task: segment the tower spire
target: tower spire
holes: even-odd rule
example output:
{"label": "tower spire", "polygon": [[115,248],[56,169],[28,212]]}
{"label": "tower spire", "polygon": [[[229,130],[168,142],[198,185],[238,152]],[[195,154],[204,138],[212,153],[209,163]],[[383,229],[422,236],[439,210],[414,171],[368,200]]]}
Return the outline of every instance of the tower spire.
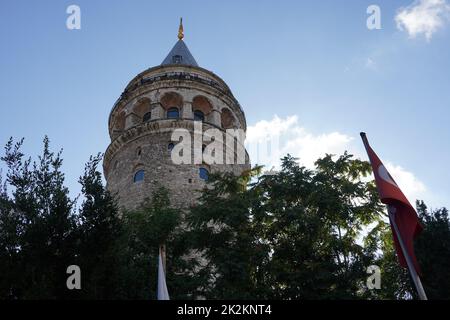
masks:
{"label": "tower spire", "polygon": [[178,33],[178,40],[172,49],[164,60],[161,64],[162,65],[180,64],[185,65],[194,66],[198,67],[198,65],[194,58],[190,52],[186,44],[183,40],[184,36],[183,23],[182,18],[180,18],[180,23]]}
{"label": "tower spire", "polygon": [[180,23],[178,31],[178,39],[181,40],[184,38],[184,32],[182,20],[182,16],[180,19]]}

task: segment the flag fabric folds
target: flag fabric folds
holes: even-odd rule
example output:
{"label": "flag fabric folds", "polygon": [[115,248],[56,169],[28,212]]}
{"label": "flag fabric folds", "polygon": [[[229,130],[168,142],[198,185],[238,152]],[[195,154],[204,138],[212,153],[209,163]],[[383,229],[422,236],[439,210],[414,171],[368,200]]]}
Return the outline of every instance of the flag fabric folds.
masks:
{"label": "flag fabric folds", "polygon": [[[421,274],[419,265],[415,256],[413,242],[414,238],[421,232],[423,228],[419,221],[417,214],[414,208],[407,199],[374,151],[370,146],[364,133],[360,133],[362,138],[372,166],[375,179],[381,202],[387,205],[389,210],[394,213],[394,218],[401,238],[406,248],[406,250],[413,263],[415,269],[418,274]],[[391,221],[391,225],[394,241],[395,249],[401,266],[407,268],[407,263],[399,242],[398,238]]]}
{"label": "flag fabric folds", "polygon": [[163,265],[162,258],[161,249],[160,247],[159,253],[158,274],[157,298],[157,300],[170,300],[166,283],[165,271]]}

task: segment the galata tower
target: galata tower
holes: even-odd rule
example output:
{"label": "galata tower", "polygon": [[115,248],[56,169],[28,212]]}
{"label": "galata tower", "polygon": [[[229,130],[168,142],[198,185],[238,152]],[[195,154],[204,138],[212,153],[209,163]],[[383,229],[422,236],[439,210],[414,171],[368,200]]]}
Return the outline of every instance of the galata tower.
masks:
{"label": "galata tower", "polygon": [[[143,71],[130,81],[110,112],[108,123],[109,133],[111,141],[104,155],[103,167],[108,189],[118,195],[119,207],[126,209],[136,208],[160,186],[166,187],[169,191],[171,205],[184,209],[194,203],[210,173],[229,171],[237,175],[250,168],[250,164],[248,154],[236,134],[232,136],[230,132],[246,132],[245,114],[226,83],[216,74],[199,66],[184,41],[183,25],[180,23],[177,42],[161,64]],[[175,162],[172,155],[180,141],[191,142],[189,150],[185,149],[178,153],[185,157],[185,163]],[[223,152],[210,146],[219,141],[217,131],[223,136]],[[180,130],[191,135],[173,140],[174,131]],[[202,155],[208,152],[215,157],[216,161],[204,161]],[[210,131],[217,132],[211,139]],[[200,148],[200,162],[197,154]],[[236,144],[227,144],[230,140]]]}

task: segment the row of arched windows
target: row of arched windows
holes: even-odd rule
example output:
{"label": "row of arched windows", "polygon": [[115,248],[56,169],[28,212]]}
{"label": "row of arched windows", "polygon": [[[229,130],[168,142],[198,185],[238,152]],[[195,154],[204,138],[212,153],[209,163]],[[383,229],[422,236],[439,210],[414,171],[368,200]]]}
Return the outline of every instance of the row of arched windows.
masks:
{"label": "row of arched windows", "polygon": [[[169,119],[178,119],[181,115],[181,107],[185,104],[182,96],[173,92],[165,93],[160,100],[161,107],[166,111],[165,117]],[[197,121],[203,121],[207,120],[207,116],[213,111],[213,107],[210,101],[205,97],[201,96],[197,96],[192,99],[193,118]],[[139,118],[137,122],[146,122],[152,120],[151,109],[151,103],[149,98],[144,97],[137,101],[132,108],[132,113]],[[228,108],[222,108],[220,112],[220,123],[216,123],[225,129],[236,127],[237,123],[237,119]],[[123,110],[115,115],[113,128],[116,132],[120,132],[126,128],[126,117],[128,116],[126,111]]]}
{"label": "row of arched windows", "polygon": [[[167,109],[167,118],[170,119],[178,119],[180,116],[179,109],[175,107],[174,107]],[[194,120],[197,121],[203,121],[205,120],[205,116],[203,112],[199,110],[195,110],[194,113]],[[148,112],[143,115],[142,122],[147,122],[151,120],[151,112]]]}
{"label": "row of arched windows", "polygon": [[[133,178],[133,182],[135,183],[140,182],[144,180],[145,172],[143,169],[136,171]],[[209,171],[205,168],[201,167],[200,169],[199,167],[199,176],[201,180],[207,181],[209,176]]]}

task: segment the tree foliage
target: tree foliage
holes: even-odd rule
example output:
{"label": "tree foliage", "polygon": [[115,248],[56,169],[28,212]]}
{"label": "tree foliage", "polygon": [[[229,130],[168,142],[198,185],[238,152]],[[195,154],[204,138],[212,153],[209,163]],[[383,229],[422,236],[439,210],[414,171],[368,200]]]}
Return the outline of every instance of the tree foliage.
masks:
{"label": "tree foliage", "polygon": [[195,272],[197,261],[189,257],[190,243],[183,225],[182,212],[171,207],[167,189],[159,187],[151,199],[147,199],[139,208],[125,212],[122,218],[124,231],[121,236],[118,252],[121,252],[121,286],[122,290],[120,298],[131,299],[156,299],[157,281],[157,270],[160,245],[164,245],[167,249],[166,251],[167,284],[171,289],[169,293],[172,299],[188,299],[196,295],[196,290],[201,284],[201,278]]}
{"label": "tree foliage", "polygon": [[[6,180],[0,194],[0,297],[18,299],[31,299],[108,298],[112,287],[110,272],[113,267],[114,251],[116,236],[120,231],[117,208],[114,199],[104,187],[101,179],[101,175],[96,169],[102,157],[94,157],[87,163],[84,175],[80,179],[83,202],[80,208],[76,209],[76,199],[70,199],[68,188],[64,186],[64,175],[61,170],[62,162],[61,151],[56,154],[50,151],[48,137],[44,141],[44,149],[37,162],[32,162],[30,158],[26,159],[21,151],[23,140],[16,143],[10,139],[5,148],[5,154],[1,159],[7,166]],[[84,281],[83,292],[71,291],[67,289],[66,282],[68,276],[67,271],[68,266],[76,264],[81,267]]]}
{"label": "tree foliage", "polygon": [[376,197],[373,184],[360,182],[359,178],[368,174],[370,170],[368,163],[353,159],[351,155],[345,154],[334,161],[330,154],[316,162],[316,170],[309,170],[298,165],[294,158],[288,156],[283,159],[281,169],[277,174],[259,176],[246,188],[239,188],[240,180],[229,173],[212,179],[213,187],[205,190],[198,206],[193,208],[190,219],[198,248],[205,250],[212,284],[207,296],[215,298],[282,299],[349,299],[362,296],[363,280],[366,276],[366,268],[374,258],[374,251],[367,250],[357,241],[368,224],[379,221],[382,214],[382,208]]}
{"label": "tree foliage", "polygon": [[[6,168],[4,176],[0,173],[0,299],[156,299],[159,246],[165,244],[167,256],[166,263],[167,284],[172,299],[405,299],[417,297],[407,272],[398,265],[392,241],[392,235],[384,207],[379,200],[374,183],[367,178],[371,173],[370,165],[346,153],[338,157],[329,155],[317,160],[314,170],[305,168],[289,155],[283,158],[280,171],[268,175],[261,173],[261,167],[256,167],[237,177],[230,173],[211,175],[197,203],[187,211],[172,207],[168,190],[161,188],[134,210],[119,212],[115,195],[111,194],[104,185],[98,168],[101,162],[100,154],[90,158],[80,179],[81,195],[71,200],[61,169],[62,163],[61,152],[50,152],[49,140],[45,137],[43,151],[36,161],[26,158],[21,149],[23,141],[9,141],[1,158]],[[417,202],[418,214],[425,228],[416,242],[416,253],[423,270],[423,283],[430,299],[450,299],[450,224],[447,209],[429,210],[423,202]],[[369,290],[366,285],[367,269],[371,264],[381,267],[381,290]],[[82,290],[67,290],[68,265],[78,265],[81,269]]]}
{"label": "tree foliage", "polygon": [[429,299],[450,299],[450,223],[448,210],[444,208],[433,210],[429,210],[423,201],[417,201],[417,210],[422,223],[425,227],[423,232],[417,240],[415,248],[418,254],[418,258],[422,269],[424,290],[425,290]]}

